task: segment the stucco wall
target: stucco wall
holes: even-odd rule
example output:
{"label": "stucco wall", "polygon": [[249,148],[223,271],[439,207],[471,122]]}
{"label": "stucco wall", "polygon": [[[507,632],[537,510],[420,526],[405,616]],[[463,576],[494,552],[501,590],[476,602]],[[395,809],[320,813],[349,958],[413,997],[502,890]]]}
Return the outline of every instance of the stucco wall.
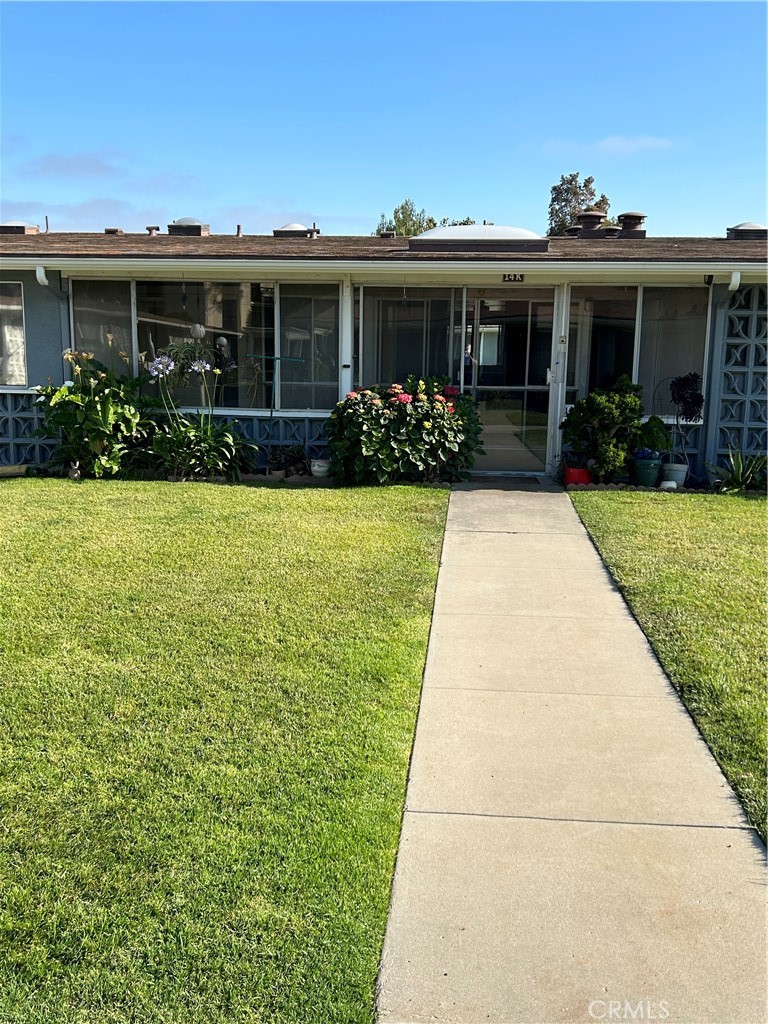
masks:
{"label": "stucco wall", "polygon": [[[69,345],[69,323],[68,302],[58,297],[62,282],[58,272],[48,271],[50,288],[38,284],[34,271],[1,272],[0,282],[20,282],[23,286],[23,299],[26,348],[27,386],[31,388],[46,382],[50,376],[55,384],[64,381],[64,365],[61,352]],[[32,436],[39,423],[34,394],[27,393],[22,389],[0,390],[0,465],[45,462],[50,456],[52,445]]]}
{"label": "stucco wall", "polygon": [[32,387],[45,383],[48,377],[52,377],[54,383],[61,383],[63,379],[62,351],[69,346],[69,323],[68,298],[60,299],[57,294],[62,286],[60,274],[50,270],[47,274],[51,287],[42,286],[37,282],[34,271],[0,272],[0,282],[21,282],[23,289],[23,297],[26,344],[27,384]]}

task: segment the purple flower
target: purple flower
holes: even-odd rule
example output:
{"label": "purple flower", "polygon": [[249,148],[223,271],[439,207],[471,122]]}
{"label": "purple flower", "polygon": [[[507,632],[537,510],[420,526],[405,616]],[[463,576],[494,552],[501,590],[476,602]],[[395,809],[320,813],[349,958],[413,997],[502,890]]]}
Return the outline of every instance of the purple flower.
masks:
{"label": "purple flower", "polygon": [[156,378],[164,378],[168,377],[175,367],[175,363],[169,356],[161,355],[156,358],[149,366],[149,373]]}
{"label": "purple flower", "polygon": [[195,359],[190,365],[190,370],[201,375],[210,369],[210,364],[206,363],[203,359]]}

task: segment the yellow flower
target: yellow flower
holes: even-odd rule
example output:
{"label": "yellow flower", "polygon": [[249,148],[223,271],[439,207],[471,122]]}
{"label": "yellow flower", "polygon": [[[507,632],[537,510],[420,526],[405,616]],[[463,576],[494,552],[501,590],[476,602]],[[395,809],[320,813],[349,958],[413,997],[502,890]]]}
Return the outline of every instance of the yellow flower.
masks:
{"label": "yellow flower", "polygon": [[432,426],[432,422],[430,421],[425,421],[423,425],[425,429],[430,429]]}

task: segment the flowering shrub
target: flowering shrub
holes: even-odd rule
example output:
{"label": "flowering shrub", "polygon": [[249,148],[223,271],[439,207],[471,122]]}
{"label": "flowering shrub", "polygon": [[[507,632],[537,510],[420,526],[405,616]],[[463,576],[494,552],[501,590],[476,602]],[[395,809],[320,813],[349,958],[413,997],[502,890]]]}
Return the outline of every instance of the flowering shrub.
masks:
{"label": "flowering shrub", "polygon": [[[185,366],[178,367],[171,353],[159,354],[149,367],[149,374],[157,384],[167,418],[158,424],[152,443],[152,450],[164,472],[179,479],[205,479],[214,476],[223,476],[231,480],[239,479],[241,472],[254,469],[259,446],[247,441],[233,430],[229,423],[213,420],[213,399],[206,374],[212,369],[203,357],[195,358]],[[171,393],[172,383],[180,378],[185,379],[191,373],[198,375],[203,385],[206,409],[198,415],[183,415],[176,408]],[[213,369],[214,381],[222,371]]]}
{"label": "flowering shrub", "polygon": [[385,483],[400,479],[422,481],[456,480],[466,478],[477,453],[483,453],[480,441],[480,424],[474,400],[439,378],[422,379],[411,377],[404,383],[352,391],[337,405],[326,426],[332,474],[341,482],[354,484]]}
{"label": "flowering shrub", "polygon": [[92,354],[67,349],[63,358],[71,365],[73,377],[61,386],[49,385],[38,387],[39,396],[36,401],[42,406],[43,420],[39,435],[47,437],[61,436],[61,444],[55,449],[51,462],[53,467],[71,467],[83,475],[100,477],[105,474],[114,475],[151,439],[154,424],[147,418],[148,403],[139,393],[144,378],[117,378],[112,371],[93,359]]}

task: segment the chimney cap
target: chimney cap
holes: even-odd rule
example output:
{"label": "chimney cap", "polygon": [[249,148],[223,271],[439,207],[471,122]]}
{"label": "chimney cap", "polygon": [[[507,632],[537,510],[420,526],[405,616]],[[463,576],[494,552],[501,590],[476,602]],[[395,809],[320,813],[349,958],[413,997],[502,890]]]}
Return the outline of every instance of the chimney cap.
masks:
{"label": "chimney cap", "polygon": [[624,218],[635,219],[646,219],[646,214],[641,212],[635,211],[630,211],[619,214],[617,219],[620,221]]}
{"label": "chimney cap", "polygon": [[117,227],[108,227],[104,229],[104,234],[109,235],[124,235],[124,229]]}

